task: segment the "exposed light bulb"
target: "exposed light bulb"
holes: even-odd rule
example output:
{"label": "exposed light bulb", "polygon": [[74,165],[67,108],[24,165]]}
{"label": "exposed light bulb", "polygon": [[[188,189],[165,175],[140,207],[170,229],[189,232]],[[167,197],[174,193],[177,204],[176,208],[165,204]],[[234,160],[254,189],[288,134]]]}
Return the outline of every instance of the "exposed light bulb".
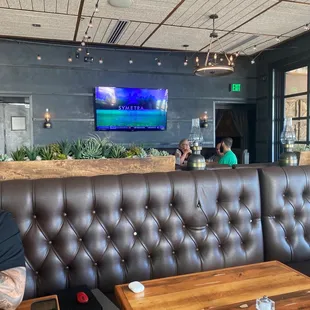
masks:
{"label": "exposed light bulb", "polygon": [[255,64],[255,60],[253,58],[251,61],[251,64]]}
{"label": "exposed light bulb", "polygon": [[98,13],[99,12],[98,3],[97,3],[95,7],[95,12]]}
{"label": "exposed light bulb", "polygon": [[240,53],[238,50],[235,54],[236,58],[237,57],[241,54]]}
{"label": "exposed light bulb", "polygon": [[185,55],[184,64],[184,66],[187,66],[188,64],[188,59]]}
{"label": "exposed light bulb", "polygon": [[256,50],[257,48],[257,46],[255,44],[253,47],[253,50]]}
{"label": "exposed light bulb", "polygon": [[92,19],[91,19],[88,26],[91,28],[93,27]]}
{"label": "exposed light bulb", "polygon": [[101,57],[99,60],[99,64],[103,64],[103,59]]}
{"label": "exposed light bulb", "polygon": [[81,43],[82,46],[85,46],[85,42],[83,40]]}
{"label": "exposed light bulb", "polygon": [[304,30],[308,31],[310,29],[309,24],[307,24],[304,26]]}
{"label": "exposed light bulb", "polygon": [[37,58],[37,60],[41,60],[42,59],[40,55],[38,53]]}
{"label": "exposed light bulb", "polygon": [[89,50],[87,48],[86,53],[86,55],[89,56],[90,54]]}
{"label": "exposed light bulb", "polygon": [[133,61],[130,57],[129,62],[129,64],[133,64]]}
{"label": "exposed light bulb", "polygon": [[276,38],[277,43],[278,42],[280,42],[280,37],[278,35]]}
{"label": "exposed light bulb", "polygon": [[82,48],[80,46],[78,49],[78,52],[81,52],[82,50]]}
{"label": "exposed light bulb", "polygon": [[72,61],[72,57],[70,55],[68,58],[68,62],[71,63]]}
{"label": "exposed light bulb", "polygon": [[163,64],[161,62],[159,58],[157,61],[157,65],[160,66]]}
{"label": "exposed light bulb", "polygon": [[84,37],[86,40],[88,37],[88,36],[87,32],[85,32]]}

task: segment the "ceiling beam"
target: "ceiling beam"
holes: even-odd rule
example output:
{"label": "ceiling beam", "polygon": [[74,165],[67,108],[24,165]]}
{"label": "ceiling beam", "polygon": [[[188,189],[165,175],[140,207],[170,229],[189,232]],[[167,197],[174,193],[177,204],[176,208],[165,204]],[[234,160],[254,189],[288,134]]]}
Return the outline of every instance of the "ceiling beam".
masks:
{"label": "ceiling beam", "polygon": [[143,42],[140,46],[141,47],[148,41],[161,26],[172,16],[175,12],[185,1],[186,0],[181,0],[178,4],[165,18],[153,31]]}
{"label": "ceiling beam", "polygon": [[[278,2],[277,2],[272,5],[261,12],[257,14],[248,20],[239,25],[225,34],[221,37],[217,39],[214,43],[217,41],[218,41],[225,37],[231,33],[235,31],[241,27],[246,24],[263,14],[272,8],[280,4],[282,2],[280,1]],[[199,51],[200,52],[207,48],[210,44],[205,45],[207,46],[202,47]]]}
{"label": "ceiling beam", "polygon": [[81,0],[80,3],[78,14],[75,30],[74,37],[73,36],[73,41],[76,41],[78,33],[81,20],[82,16],[82,13],[84,5],[85,0]]}
{"label": "ceiling beam", "polygon": [[310,5],[310,3],[306,2],[297,1],[287,0],[283,0],[281,1],[295,4]]}

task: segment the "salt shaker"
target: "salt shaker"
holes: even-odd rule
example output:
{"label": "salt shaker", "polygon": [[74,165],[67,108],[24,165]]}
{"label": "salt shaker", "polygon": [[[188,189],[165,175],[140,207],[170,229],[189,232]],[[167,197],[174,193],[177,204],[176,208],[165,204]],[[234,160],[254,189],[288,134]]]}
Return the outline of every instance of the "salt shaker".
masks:
{"label": "salt shaker", "polygon": [[266,296],[263,296],[265,297],[256,300],[256,309],[259,310],[275,310],[275,302],[271,300]]}

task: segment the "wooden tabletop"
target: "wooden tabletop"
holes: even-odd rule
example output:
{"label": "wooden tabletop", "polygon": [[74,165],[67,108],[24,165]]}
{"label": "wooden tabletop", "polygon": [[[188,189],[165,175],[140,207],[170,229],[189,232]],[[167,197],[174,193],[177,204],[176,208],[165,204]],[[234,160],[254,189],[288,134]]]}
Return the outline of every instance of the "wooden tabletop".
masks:
{"label": "wooden tabletop", "polygon": [[[300,273],[277,261],[268,262],[192,274],[159,279],[151,280],[142,282],[146,288],[143,293],[135,294],[128,289],[128,285],[119,285],[115,287],[116,296],[122,309],[185,309],[189,310],[216,309],[255,309],[255,300],[265,295],[270,297],[277,296],[277,300],[281,300],[281,305],[286,309],[296,309],[287,305],[300,301],[303,306],[307,300],[310,293],[310,278]],[[280,309],[280,304],[276,303],[276,310]],[[299,292],[296,294],[290,294],[295,292]]]}
{"label": "wooden tabletop", "polygon": [[[57,308],[57,310],[60,309],[59,306],[58,299],[57,295],[49,295],[51,296],[47,296],[34,299],[27,300],[23,301],[20,305],[16,310],[31,310],[31,305],[35,302],[41,301],[45,301],[49,300],[54,299],[56,300]],[[50,307],[46,307],[49,308],[45,310],[50,310],[50,309]],[[44,309],[43,307],[42,310]]]}

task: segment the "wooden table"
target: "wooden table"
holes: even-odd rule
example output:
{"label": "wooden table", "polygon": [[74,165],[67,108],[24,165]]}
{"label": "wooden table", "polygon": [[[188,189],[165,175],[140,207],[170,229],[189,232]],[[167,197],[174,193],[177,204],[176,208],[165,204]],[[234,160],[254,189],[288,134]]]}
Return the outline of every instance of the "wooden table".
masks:
{"label": "wooden table", "polygon": [[266,295],[277,302],[276,309],[284,309],[288,310],[299,309],[297,306],[310,306],[310,278],[300,273],[277,261],[273,261],[237,267],[229,268],[212,271],[152,280],[142,282],[146,288],[143,293],[135,294],[128,289],[128,285],[118,285],[115,289],[116,296],[122,309],[184,309],[191,310],[214,309],[218,310],[239,309],[255,309],[255,300]]}
{"label": "wooden table", "polygon": [[57,295],[50,295],[52,296],[47,296],[34,299],[27,300],[22,302],[18,308],[15,310],[31,310],[31,305],[35,302],[47,300],[54,299],[56,300],[57,306],[58,308],[56,309],[60,309],[59,306],[58,299]]}

